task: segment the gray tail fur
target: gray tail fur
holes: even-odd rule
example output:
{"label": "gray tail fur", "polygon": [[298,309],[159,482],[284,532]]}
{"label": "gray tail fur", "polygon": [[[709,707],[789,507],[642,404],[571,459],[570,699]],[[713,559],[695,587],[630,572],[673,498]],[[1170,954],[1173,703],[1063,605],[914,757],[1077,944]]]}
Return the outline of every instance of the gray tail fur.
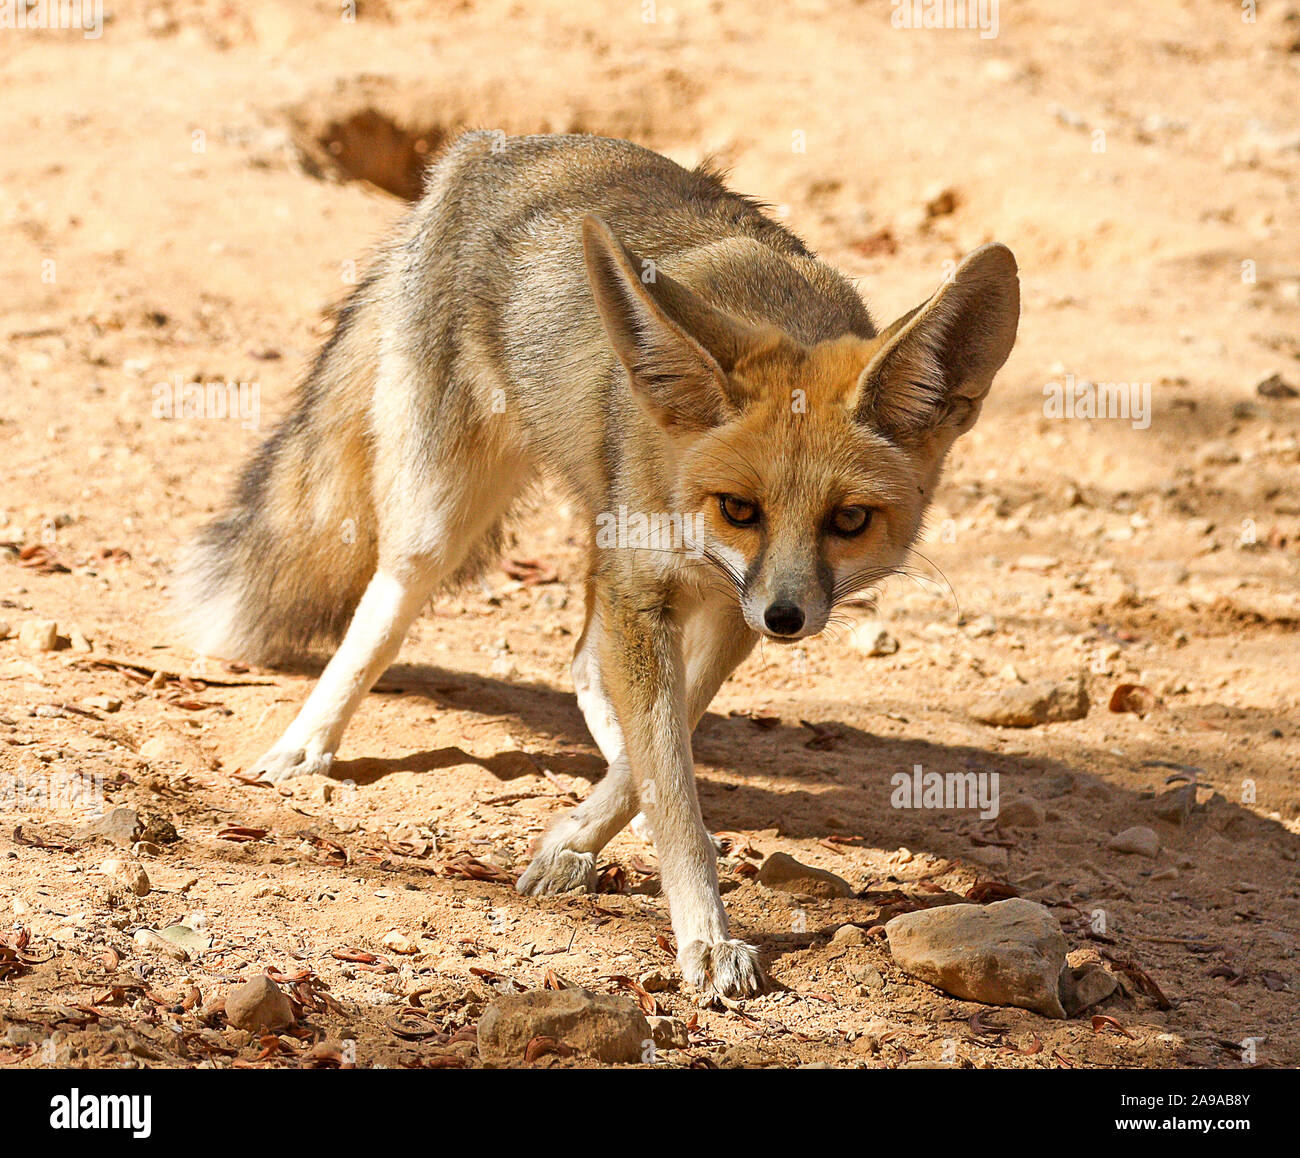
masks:
{"label": "gray tail fur", "polygon": [[171,599],[184,637],[199,653],[266,664],[286,664],[304,660],[341,637],[376,566],[377,546],[369,431],[369,404],[375,373],[376,327],[372,277],[359,285],[339,311],[334,331],[299,390],[295,405],[245,467],[226,511],[202,530],[184,557]]}

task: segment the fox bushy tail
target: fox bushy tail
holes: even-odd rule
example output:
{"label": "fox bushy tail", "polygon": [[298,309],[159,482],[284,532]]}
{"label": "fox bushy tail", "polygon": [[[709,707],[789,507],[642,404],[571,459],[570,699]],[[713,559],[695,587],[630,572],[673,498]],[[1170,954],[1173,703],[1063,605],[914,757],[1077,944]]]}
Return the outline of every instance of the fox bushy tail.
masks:
{"label": "fox bushy tail", "polygon": [[201,654],[266,664],[298,663],[340,639],[376,566],[377,538],[370,436],[370,401],[376,370],[377,309],[370,280],[359,285],[339,311],[334,331],[299,390],[295,405],[245,467],[225,512],[202,530],[184,557],[171,599],[186,640]]}

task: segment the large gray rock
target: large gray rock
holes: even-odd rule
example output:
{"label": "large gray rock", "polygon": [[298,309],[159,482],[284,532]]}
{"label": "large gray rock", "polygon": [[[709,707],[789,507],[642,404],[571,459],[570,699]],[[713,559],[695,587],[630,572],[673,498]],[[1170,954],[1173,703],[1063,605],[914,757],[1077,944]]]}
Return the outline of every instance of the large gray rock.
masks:
{"label": "large gray rock", "polygon": [[962,999],[991,1004],[1018,1006],[1055,1018],[1065,1018],[1057,983],[1065,961],[1066,943],[1058,922],[1044,906],[1019,897],[984,906],[969,904],[949,905],[898,915],[884,926],[895,962],[905,972]]}
{"label": "large gray rock", "polygon": [[654,1040],[651,1028],[641,1010],[628,999],[611,995],[601,995],[579,988],[556,990],[536,990],[499,997],[490,1004],[478,1023],[478,1048],[483,1059],[496,1061],[522,1058],[531,1040],[545,1036],[566,1044],[584,1056],[611,1063],[640,1062]]}

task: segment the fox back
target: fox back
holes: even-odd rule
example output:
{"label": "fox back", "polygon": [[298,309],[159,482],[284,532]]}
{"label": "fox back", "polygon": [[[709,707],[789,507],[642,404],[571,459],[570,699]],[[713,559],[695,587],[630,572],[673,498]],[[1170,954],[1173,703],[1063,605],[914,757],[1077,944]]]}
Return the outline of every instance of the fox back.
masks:
{"label": "fox back", "polygon": [[[852,285],[708,166],[690,170],[628,142],[585,136],[502,138],[491,132],[459,137],[430,169],[424,196],[402,220],[343,309],[293,408],[246,469],[229,511],[205,529],[177,587],[198,650],[266,661],[287,661],[340,638],[379,559],[383,512],[398,478],[397,432],[433,463],[454,444],[473,470],[555,478],[592,519],[618,508],[672,512],[697,531],[688,552],[646,552],[636,563],[651,575],[685,580],[682,553],[704,558],[735,593],[750,627],[779,639],[820,631],[835,603],[897,568],[915,538],[950,442],[974,422],[991,380],[1014,342],[1019,299],[1014,259],[1001,245],[978,250],[931,299],[880,333]],[[500,521],[480,535],[447,582],[463,582],[494,558]]]}

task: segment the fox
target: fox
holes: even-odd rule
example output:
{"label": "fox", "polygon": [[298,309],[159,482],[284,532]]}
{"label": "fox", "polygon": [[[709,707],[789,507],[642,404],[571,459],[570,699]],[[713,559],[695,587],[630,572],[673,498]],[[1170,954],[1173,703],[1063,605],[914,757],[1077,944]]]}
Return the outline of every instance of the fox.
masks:
{"label": "fox", "polygon": [[[249,771],[271,781],[329,771],[347,724],[432,595],[479,577],[496,559],[509,518],[540,481],[567,495],[589,535],[584,622],[570,667],[577,701],[608,770],[582,802],[551,822],[516,885],[521,895],[542,896],[594,889],[596,854],[629,823],[642,819],[656,847],[681,975],[707,999],[744,999],[771,985],[757,947],[731,935],[695,781],[691,735],[716,692],[761,639],[785,645],[821,633],[835,608],[902,568],[919,533],[950,446],[972,426],[1015,341],[1019,318],[1018,265],[1006,245],[987,243],[964,258],[926,301],[879,330],[858,291],[756,200],[732,191],[711,161],[690,169],[634,143],[585,134],[519,136],[472,130],[453,141],[428,167],[423,195],[401,218],[343,304],[288,413],[244,467],[228,506],[194,540],[173,587],[195,651],[273,666],[333,652],[289,728]],[[595,532],[599,518],[621,510],[680,514],[681,543],[612,545]]]}

